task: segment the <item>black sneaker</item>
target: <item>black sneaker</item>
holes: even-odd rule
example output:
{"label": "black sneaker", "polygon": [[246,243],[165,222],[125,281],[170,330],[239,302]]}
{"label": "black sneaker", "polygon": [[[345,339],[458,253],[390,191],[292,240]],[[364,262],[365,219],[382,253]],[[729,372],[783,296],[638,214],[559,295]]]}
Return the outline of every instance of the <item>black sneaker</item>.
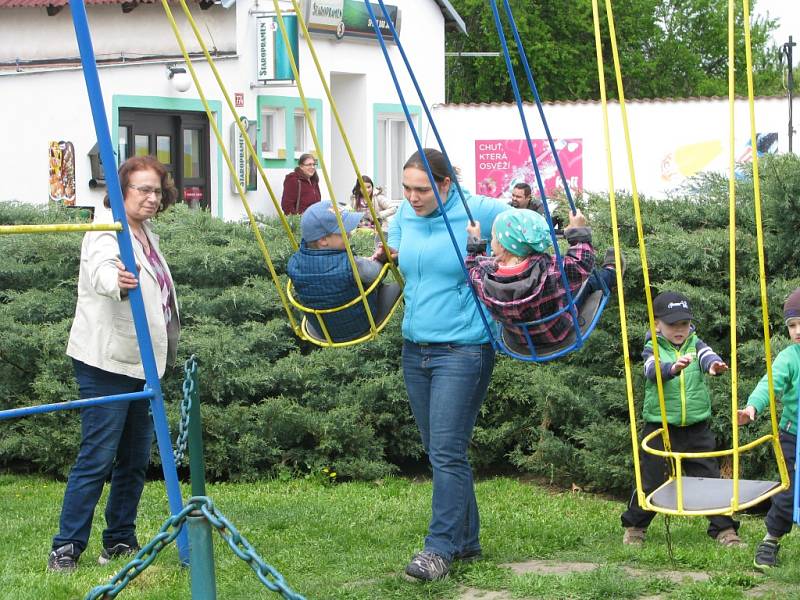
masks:
{"label": "black sneaker", "polygon": [[465,550],[454,555],[453,559],[460,561],[464,563],[467,563],[479,560],[482,558],[482,550],[479,548],[475,549]]}
{"label": "black sneaker", "polygon": [[758,570],[763,572],[769,570],[777,565],[777,556],[779,549],[779,544],[777,541],[765,540],[758,545],[754,561],[754,567]]}
{"label": "black sneaker", "polygon": [[61,546],[51,551],[49,555],[47,567],[49,571],[69,573],[76,570],[80,552],[76,551],[74,544],[70,543]]}
{"label": "black sneaker", "polygon": [[[606,252],[601,266],[604,268],[616,269],[615,256],[615,252],[614,248],[609,248]],[[626,260],[624,254],[621,254],[620,257],[621,271],[621,275],[625,276],[624,275],[626,270]]]}
{"label": "black sneaker", "polygon": [[406,578],[412,581],[419,581],[430,582],[439,580],[447,577],[450,569],[450,562],[440,555],[427,551],[422,551],[415,555],[405,569]]}
{"label": "black sneaker", "polygon": [[137,542],[133,544],[118,543],[109,548],[103,548],[102,552],[98,559],[98,564],[103,565],[107,564],[117,558],[134,555],[141,549]]}

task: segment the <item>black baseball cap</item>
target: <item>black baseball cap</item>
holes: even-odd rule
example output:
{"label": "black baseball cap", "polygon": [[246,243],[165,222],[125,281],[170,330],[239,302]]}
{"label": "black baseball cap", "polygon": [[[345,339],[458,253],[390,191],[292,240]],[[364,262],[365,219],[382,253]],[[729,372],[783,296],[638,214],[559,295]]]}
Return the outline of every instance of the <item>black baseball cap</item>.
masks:
{"label": "black baseball cap", "polygon": [[684,320],[692,320],[692,313],[688,299],[683,295],[677,292],[664,292],[655,297],[653,304],[654,316],[665,323],[672,324]]}

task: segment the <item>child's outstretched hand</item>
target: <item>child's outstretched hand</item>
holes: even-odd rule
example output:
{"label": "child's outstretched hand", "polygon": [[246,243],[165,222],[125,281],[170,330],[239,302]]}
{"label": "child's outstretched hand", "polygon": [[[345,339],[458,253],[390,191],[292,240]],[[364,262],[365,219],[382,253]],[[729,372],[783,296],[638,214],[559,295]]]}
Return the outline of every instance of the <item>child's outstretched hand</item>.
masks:
{"label": "child's outstretched hand", "polygon": [[756,409],[752,406],[747,406],[743,409],[737,411],[737,419],[738,425],[745,425],[754,421],[756,417]]}
{"label": "child's outstretched hand", "polygon": [[693,355],[689,354],[682,356],[676,360],[673,364],[671,368],[671,372],[673,376],[676,375],[686,368],[693,360]]}
{"label": "child's outstretched hand", "polygon": [[721,375],[723,373],[729,370],[728,365],[722,361],[716,361],[710,365],[709,370],[709,374],[713,376]]}
{"label": "child's outstretched hand", "polygon": [[481,229],[479,221],[474,221],[474,223],[468,222],[466,229],[469,237],[479,240],[481,239]]}
{"label": "child's outstretched hand", "polygon": [[569,223],[567,228],[584,227],[588,224],[586,218],[580,210],[576,209],[575,215],[570,210],[569,215]]}
{"label": "child's outstretched hand", "polygon": [[[378,244],[373,254],[370,258],[375,261],[382,263],[386,263],[388,260],[385,247],[381,244]],[[389,252],[393,261],[397,263],[398,251],[389,247]]]}

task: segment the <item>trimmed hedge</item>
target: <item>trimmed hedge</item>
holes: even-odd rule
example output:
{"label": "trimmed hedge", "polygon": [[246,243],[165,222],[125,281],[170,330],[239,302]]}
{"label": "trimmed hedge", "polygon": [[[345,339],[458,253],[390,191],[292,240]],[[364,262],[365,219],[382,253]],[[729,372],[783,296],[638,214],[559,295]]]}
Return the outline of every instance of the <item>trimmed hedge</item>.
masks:
{"label": "trimmed hedge", "polygon": [[[373,479],[418,466],[424,458],[408,405],[399,365],[401,313],[377,340],[353,348],[321,350],[295,339],[248,225],[218,221],[207,214],[178,207],[157,219],[162,248],[174,275],[182,312],[183,331],[179,359],[198,354],[208,471],[211,478],[234,480],[315,473],[327,465],[342,478]],[[486,470],[517,468],[568,486],[573,482],[589,490],[621,492],[629,488],[632,478],[631,444],[617,301],[612,300],[600,325],[581,351],[555,362],[536,366],[500,357],[475,433],[472,454],[475,465]],[[74,309],[81,235],[75,234],[0,237],[0,409],[65,400],[78,395],[64,348]],[[668,201],[641,200],[653,292],[675,288],[691,297],[699,334],[726,359],[730,361],[727,181],[707,175],[692,182],[692,187]],[[800,284],[795,232],[800,230],[800,159],[786,154],[760,163],[771,324],[776,351],[787,343],[781,309],[785,295]],[[746,178],[737,183],[737,268],[739,403],[743,404],[764,369],[752,182]],[[73,460],[79,439],[78,415],[65,412],[0,423],[0,467],[65,476]],[[647,326],[642,273],[631,200],[623,194],[618,199],[621,238],[627,262],[625,296],[637,415],[643,390],[640,354]],[[0,203],[0,224],[60,222],[78,217],[62,210]],[[730,375],[708,379],[715,401],[713,426],[721,446],[730,445]],[[599,256],[611,242],[608,197],[592,196],[580,200],[591,219]],[[277,221],[263,220],[261,227],[280,275],[292,250]],[[163,380],[170,419],[175,426],[182,379],[181,361]],[[768,448],[762,448],[743,462],[743,477],[769,476],[775,469]],[[742,432],[746,440],[766,429],[766,419]],[[367,253],[371,238],[358,241]]]}

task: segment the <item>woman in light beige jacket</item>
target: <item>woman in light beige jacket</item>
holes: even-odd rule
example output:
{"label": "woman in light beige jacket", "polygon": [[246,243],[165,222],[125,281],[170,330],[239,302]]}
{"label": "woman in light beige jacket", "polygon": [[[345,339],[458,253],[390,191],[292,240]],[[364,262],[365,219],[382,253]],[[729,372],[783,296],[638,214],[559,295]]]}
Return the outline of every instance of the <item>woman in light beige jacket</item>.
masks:
{"label": "woman in light beige jacket", "polygon": [[[120,260],[116,232],[87,232],[82,243],[76,312],[66,352],[72,359],[81,399],[141,391],[145,382],[128,294],[130,290],[140,286],[159,375],[163,375],[168,364],[174,362],[180,329],[176,296],[171,274],[158,245],[159,239],[151,230],[149,219],[175,202],[177,193],[164,166],[153,157],[132,157],[120,166],[119,173],[126,218],[132,236],[139,277],[127,271]],[[106,480],[110,475],[111,487],[105,512],[106,526],[102,536],[103,546],[98,562],[103,565],[116,557],[133,554],[140,548],[135,532],[135,520],[149,462],[153,433],[148,400],[136,400],[88,407],[81,410],[81,443],[79,453],[70,473],[64,497],[58,533],[53,540],[47,568],[56,571],[73,571],[88,543],[93,514]],[[111,214],[98,217],[97,222],[112,221]]]}

